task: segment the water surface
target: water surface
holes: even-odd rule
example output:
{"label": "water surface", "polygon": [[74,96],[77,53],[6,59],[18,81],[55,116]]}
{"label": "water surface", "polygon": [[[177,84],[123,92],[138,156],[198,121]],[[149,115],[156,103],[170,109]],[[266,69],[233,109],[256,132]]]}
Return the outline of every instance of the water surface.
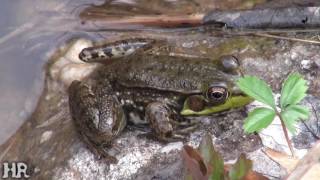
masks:
{"label": "water surface", "polygon": [[47,60],[57,46],[73,36],[81,34],[81,32],[73,30],[81,23],[77,17],[77,10],[82,8],[84,4],[101,3],[101,2],[74,0],[67,1],[63,0],[48,0],[44,1],[40,0],[2,0],[0,8],[0,62],[1,60],[0,70],[0,144],[4,142],[8,137],[12,135],[23,122],[33,111],[42,90],[44,75],[43,67]]}

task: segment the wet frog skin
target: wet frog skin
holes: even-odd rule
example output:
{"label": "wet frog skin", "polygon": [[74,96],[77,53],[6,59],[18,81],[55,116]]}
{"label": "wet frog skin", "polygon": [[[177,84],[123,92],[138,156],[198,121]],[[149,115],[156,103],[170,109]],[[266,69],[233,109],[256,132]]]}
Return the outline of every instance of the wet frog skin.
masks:
{"label": "wet frog skin", "polygon": [[[152,131],[152,135],[162,142],[174,141],[183,139],[187,132],[196,128],[196,124],[189,122],[180,113],[187,101],[191,101],[190,106],[193,111],[200,111],[207,107],[218,106],[222,105],[231,97],[242,93],[236,87],[234,82],[240,75],[238,71],[239,64],[235,58],[231,56],[222,56],[219,61],[214,62],[206,58],[198,58],[182,57],[163,55],[157,55],[149,53],[141,53],[143,49],[153,41],[138,39],[136,40],[127,40],[122,43],[121,41],[109,44],[104,47],[94,47],[83,50],[79,57],[87,62],[92,62],[111,61],[99,69],[90,84],[78,81],[73,81],[68,90],[70,110],[72,117],[79,132],[82,136],[84,140],[95,154],[112,162],[116,162],[115,158],[109,155],[106,151],[107,147],[111,146],[112,140],[119,135],[133,115],[145,119],[150,126]],[[192,104],[196,104],[193,108]]]}

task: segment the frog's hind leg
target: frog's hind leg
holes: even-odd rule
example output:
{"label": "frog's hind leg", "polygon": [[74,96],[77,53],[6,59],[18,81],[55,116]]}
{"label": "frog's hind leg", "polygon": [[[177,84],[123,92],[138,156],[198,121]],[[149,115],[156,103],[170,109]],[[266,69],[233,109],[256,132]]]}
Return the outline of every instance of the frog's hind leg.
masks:
{"label": "frog's hind leg", "polygon": [[82,61],[87,62],[101,62],[103,63],[108,61],[108,60],[120,58],[128,56],[138,52],[139,51],[144,51],[150,49],[151,49],[152,46],[156,41],[152,39],[142,38],[134,38],[132,39],[127,39],[109,43],[94,47],[89,47],[84,49],[80,52],[79,57]]}
{"label": "frog's hind leg", "polygon": [[107,94],[102,95],[98,92],[94,92],[89,86],[79,81],[73,81],[68,90],[69,92],[69,100],[70,112],[76,127],[80,134],[82,138],[89,147],[92,152],[98,157],[103,159],[109,162],[114,163],[117,161],[116,158],[108,154],[105,147],[111,146],[111,142],[122,130],[125,125],[125,121],[123,112],[122,108],[117,100],[112,96]]}

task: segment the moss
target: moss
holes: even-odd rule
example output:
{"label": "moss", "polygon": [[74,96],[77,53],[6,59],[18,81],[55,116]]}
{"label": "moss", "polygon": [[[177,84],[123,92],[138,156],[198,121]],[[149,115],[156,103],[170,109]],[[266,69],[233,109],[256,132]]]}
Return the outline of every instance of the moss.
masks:
{"label": "moss", "polygon": [[232,38],[225,39],[220,43],[219,43],[213,47],[204,46],[200,47],[202,51],[206,51],[209,57],[213,57],[218,58],[223,55],[237,54],[246,49],[248,49],[249,52],[253,50],[256,52],[264,52],[266,48],[267,49],[270,48],[275,45],[275,40],[267,38],[253,37],[236,37]]}
{"label": "moss", "polygon": [[266,0],[242,0],[241,7],[240,5],[239,9],[251,9],[258,4],[261,4],[266,2]]}

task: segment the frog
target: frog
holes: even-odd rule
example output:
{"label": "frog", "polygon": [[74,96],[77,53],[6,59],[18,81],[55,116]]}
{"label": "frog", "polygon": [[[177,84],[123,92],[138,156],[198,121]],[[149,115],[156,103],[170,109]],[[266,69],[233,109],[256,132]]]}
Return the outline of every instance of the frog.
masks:
{"label": "frog", "polygon": [[134,116],[150,127],[149,135],[162,142],[170,142],[184,139],[188,133],[198,127],[198,123],[190,120],[186,116],[199,114],[206,115],[211,113],[208,109],[215,107],[225,107],[212,111],[216,112],[225,111],[235,107],[230,107],[230,97],[246,97],[236,86],[235,82],[241,75],[239,60],[234,55],[224,55],[216,60],[205,57],[174,56],[166,54],[156,54],[152,50],[156,40],[139,38],[118,41],[99,46],[88,47],[81,51],[78,58],[87,63],[99,63],[103,65],[95,73],[89,82],[74,80],[68,89],[70,113],[79,133],[90,149],[101,159],[105,159],[112,163],[117,163],[117,159],[108,153],[107,149],[112,147],[112,143],[121,133]]}

